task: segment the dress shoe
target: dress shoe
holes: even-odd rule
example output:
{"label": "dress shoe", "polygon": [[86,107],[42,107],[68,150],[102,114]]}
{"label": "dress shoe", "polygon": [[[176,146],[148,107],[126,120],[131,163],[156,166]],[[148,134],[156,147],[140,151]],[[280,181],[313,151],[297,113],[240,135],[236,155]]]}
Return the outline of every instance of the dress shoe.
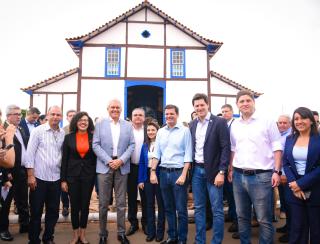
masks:
{"label": "dress shoe", "polygon": [[162,235],[160,235],[156,237],[155,241],[157,242],[161,242],[163,240],[164,236]]}
{"label": "dress shoe", "polygon": [[67,207],[63,207],[62,214],[65,218],[66,217],[69,215],[69,209]]}
{"label": "dress shoe", "polygon": [[284,225],[284,226],[277,228],[276,227],[276,232],[279,233],[285,233],[289,230],[287,230],[287,225]]}
{"label": "dress shoe", "polygon": [[177,241],[169,238],[168,239],[160,243],[161,244],[177,244]]}
{"label": "dress shoe", "polygon": [[126,233],[126,236],[129,236],[134,234],[139,228],[140,227],[136,226],[131,225],[129,229]]}
{"label": "dress shoe", "polygon": [[287,233],[279,237],[279,239],[278,239],[280,243],[288,243],[289,241],[289,234]]}
{"label": "dress shoe", "polygon": [[238,226],[237,222],[233,222],[229,228],[228,227],[228,232],[237,232],[238,230]]}
{"label": "dress shoe", "polygon": [[99,244],[106,244],[107,242],[107,237],[100,237]]}
{"label": "dress shoe", "polygon": [[130,242],[127,238],[125,234],[120,234],[122,235],[118,235],[117,238],[121,243],[122,244],[130,244]]}
{"label": "dress shoe", "polygon": [[206,225],[206,231],[210,230],[212,227],[212,223],[211,222],[207,222]]}
{"label": "dress shoe", "polygon": [[155,238],[155,236],[147,236],[146,238],[146,242],[150,242],[154,240]]}
{"label": "dress shoe", "polygon": [[12,241],[13,239],[13,238],[10,232],[8,231],[4,231],[0,233],[0,239],[4,241]]}
{"label": "dress shoe", "polygon": [[47,240],[42,242],[44,243],[42,244],[54,244],[56,243],[52,240]]}
{"label": "dress shoe", "polygon": [[240,239],[240,235],[239,232],[236,232],[232,234],[232,238],[235,239]]}
{"label": "dress shoe", "polygon": [[29,229],[29,226],[27,225],[20,225],[19,232],[20,233],[28,233]]}

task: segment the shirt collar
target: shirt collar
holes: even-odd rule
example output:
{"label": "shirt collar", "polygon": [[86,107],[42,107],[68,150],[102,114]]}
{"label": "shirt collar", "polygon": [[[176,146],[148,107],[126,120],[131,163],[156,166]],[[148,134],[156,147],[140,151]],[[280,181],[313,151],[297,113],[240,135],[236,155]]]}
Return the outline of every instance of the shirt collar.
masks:
{"label": "shirt collar", "polygon": [[115,125],[120,124],[120,117],[117,123],[114,123],[114,121],[110,116],[109,118],[110,122],[114,124]]}
{"label": "shirt collar", "polygon": [[175,128],[179,128],[178,129],[184,126],[182,123],[177,122],[175,126],[173,128],[169,128],[169,126],[167,125],[164,127],[168,130],[173,129]]}
{"label": "shirt collar", "polygon": [[32,123],[30,122],[26,119],[25,118],[26,124],[33,125],[36,123]]}
{"label": "shirt collar", "polygon": [[[212,113],[208,112],[204,120],[204,122],[208,121],[210,120],[211,114]],[[201,120],[198,118],[197,117],[198,122],[201,122]],[[202,123],[203,123],[203,122],[202,122]]]}
{"label": "shirt collar", "polygon": [[[44,126],[46,131],[52,130],[53,131],[54,131],[50,126],[48,122],[47,122],[42,126]],[[57,131],[56,129],[57,132],[60,132],[60,126]]]}
{"label": "shirt collar", "polygon": [[[256,110],[251,116],[249,119],[249,121],[257,119],[259,117],[257,113],[256,114]],[[243,120],[242,116],[242,114],[239,118],[240,121],[244,121],[246,120]]]}

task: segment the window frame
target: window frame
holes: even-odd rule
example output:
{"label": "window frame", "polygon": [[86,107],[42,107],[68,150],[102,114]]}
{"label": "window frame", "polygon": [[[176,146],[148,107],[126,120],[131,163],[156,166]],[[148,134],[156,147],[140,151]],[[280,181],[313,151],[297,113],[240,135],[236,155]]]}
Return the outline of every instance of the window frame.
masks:
{"label": "window frame", "polygon": [[[120,77],[121,75],[121,48],[110,48],[106,47],[105,50],[105,77]],[[119,55],[118,64],[117,74],[108,74],[108,51],[111,50],[118,50]]]}
{"label": "window frame", "polygon": [[[176,48],[174,49],[170,49],[170,70],[171,78],[186,78],[186,54],[185,49]],[[183,71],[183,75],[179,76],[180,75],[174,75],[173,72],[173,52],[177,52],[175,51],[179,51],[183,53],[183,65],[182,63]]]}

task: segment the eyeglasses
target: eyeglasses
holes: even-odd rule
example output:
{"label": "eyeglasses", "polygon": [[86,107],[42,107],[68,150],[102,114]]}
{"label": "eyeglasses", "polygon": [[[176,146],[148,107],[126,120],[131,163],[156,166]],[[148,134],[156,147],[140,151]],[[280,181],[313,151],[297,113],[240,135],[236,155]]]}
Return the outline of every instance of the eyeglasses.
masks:
{"label": "eyeglasses", "polygon": [[7,115],[21,116],[23,115],[20,113],[11,113]]}

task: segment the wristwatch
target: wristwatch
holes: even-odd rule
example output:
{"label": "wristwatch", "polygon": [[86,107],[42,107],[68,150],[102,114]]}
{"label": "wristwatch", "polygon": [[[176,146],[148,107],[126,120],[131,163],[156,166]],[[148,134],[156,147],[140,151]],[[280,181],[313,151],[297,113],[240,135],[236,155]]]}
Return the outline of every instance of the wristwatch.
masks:
{"label": "wristwatch", "polygon": [[280,170],[275,170],[277,169],[273,170],[273,173],[275,173],[279,175],[280,177],[282,175],[282,171]]}
{"label": "wristwatch", "polygon": [[150,168],[150,172],[154,171],[155,173],[156,169]]}
{"label": "wristwatch", "polygon": [[225,173],[225,171],[224,170],[220,170],[218,173],[221,175],[224,175]]}

